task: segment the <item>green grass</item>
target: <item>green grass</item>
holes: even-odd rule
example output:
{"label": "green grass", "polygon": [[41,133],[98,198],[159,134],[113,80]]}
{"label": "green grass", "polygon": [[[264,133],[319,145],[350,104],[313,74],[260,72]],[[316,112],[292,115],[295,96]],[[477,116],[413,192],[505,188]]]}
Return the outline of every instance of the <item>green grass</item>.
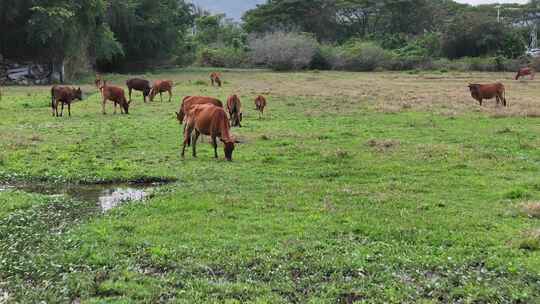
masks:
{"label": "green grass", "polygon": [[[369,303],[531,303],[540,302],[540,244],[537,235],[538,219],[530,218],[517,211],[523,203],[540,200],[540,120],[516,116],[492,118],[459,90],[471,75],[445,75],[426,80],[425,75],[341,73],[273,73],[262,71],[224,71],[223,76],[227,83],[223,89],[200,85],[207,77],[207,70],[174,70],[146,76],[150,78],[171,78],[176,82],[175,102],[143,104],[141,94],[137,94],[129,116],[113,115],[110,103],[106,117],[100,114],[99,94],[73,106],[71,118],[54,119],[50,113],[47,87],[6,87],[0,109],[0,176],[5,180],[88,183],[158,177],[176,177],[179,182],[164,187],[147,202],[129,204],[102,216],[88,215],[85,204],[17,192],[0,192],[0,286],[14,302],[67,302],[78,299],[85,303],[351,303],[355,301]],[[243,142],[235,151],[233,163],[215,159],[207,138],[199,144],[198,158],[180,159],[181,128],[173,115],[183,95],[211,95],[223,99],[232,92],[240,94],[244,107],[244,128],[232,130]],[[268,115],[260,121],[253,108],[253,98],[263,92],[268,93]],[[403,92],[424,82],[426,88],[415,91],[422,101],[403,108]],[[513,93],[513,102],[530,97],[537,82],[524,85],[523,96]],[[449,99],[430,93],[437,86],[458,92]],[[121,85],[127,76],[110,76],[114,82]],[[475,78],[490,78],[494,74],[475,74]],[[458,103],[451,116],[444,112]],[[386,110],[377,105],[398,107]],[[86,92],[96,90],[85,84]]]}

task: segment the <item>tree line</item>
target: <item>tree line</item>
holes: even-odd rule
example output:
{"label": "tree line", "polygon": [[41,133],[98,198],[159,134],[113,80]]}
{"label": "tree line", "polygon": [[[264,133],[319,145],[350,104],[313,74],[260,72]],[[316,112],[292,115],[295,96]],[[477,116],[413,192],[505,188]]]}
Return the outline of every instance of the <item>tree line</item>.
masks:
{"label": "tree line", "polygon": [[[64,61],[74,66],[91,66],[107,70],[113,70],[139,63],[173,62],[184,65],[195,62],[207,65],[232,65],[245,64],[253,45],[266,34],[279,32],[307,34],[320,45],[344,47],[368,42],[400,56],[456,59],[464,57],[493,56],[517,58],[523,55],[531,40],[531,32],[540,17],[540,0],[534,0],[524,5],[513,4],[472,6],[449,0],[270,0],[245,13],[242,24],[229,19],[222,15],[212,15],[188,1],[180,0],[1,0],[0,5],[0,53],[5,58]],[[268,39],[263,43],[259,40],[259,45],[267,45]]]}

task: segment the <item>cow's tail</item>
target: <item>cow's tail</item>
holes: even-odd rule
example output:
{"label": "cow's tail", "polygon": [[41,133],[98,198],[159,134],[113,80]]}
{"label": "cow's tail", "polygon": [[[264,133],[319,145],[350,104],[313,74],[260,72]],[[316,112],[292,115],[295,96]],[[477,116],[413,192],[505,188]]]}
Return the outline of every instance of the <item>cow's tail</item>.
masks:
{"label": "cow's tail", "polygon": [[505,107],[509,106],[507,104],[506,95],[506,91],[504,88],[503,93],[503,104]]}
{"label": "cow's tail", "polygon": [[518,70],[518,73],[516,75],[515,80],[518,80],[520,76],[520,72]]}
{"label": "cow's tail", "polygon": [[54,93],[55,89],[54,85],[51,89],[51,108],[53,112],[54,115],[55,105],[55,98]]}

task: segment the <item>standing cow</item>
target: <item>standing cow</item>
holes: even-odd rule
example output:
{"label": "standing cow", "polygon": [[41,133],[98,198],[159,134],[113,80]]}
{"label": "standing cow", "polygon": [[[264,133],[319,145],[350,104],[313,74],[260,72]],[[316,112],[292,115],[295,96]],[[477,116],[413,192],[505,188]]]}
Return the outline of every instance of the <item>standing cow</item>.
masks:
{"label": "standing cow", "polygon": [[228,97],[227,102],[227,109],[229,113],[231,127],[242,127],[241,122],[243,117],[241,102],[239,98],[236,94],[233,95]]}
{"label": "standing cow", "polygon": [[212,72],[210,75],[211,82],[212,86],[215,86],[217,84],[220,88],[222,85],[221,76],[220,74],[216,72]]}
{"label": "standing cow", "polygon": [[143,99],[146,104],[147,98],[150,94],[151,90],[152,89],[149,81],[144,79],[138,78],[133,78],[126,81],[126,85],[128,88],[129,99],[131,102],[132,98],[132,92],[133,90],[142,92],[143,94]]}
{"label": "standing cow", "polygon": [[[211,137],[216,159],[218,158],[217,149],[217,138],[220,138],[224,145],[224,152],[226,160],[232,161],[232,155],[237,142],[234,137],[230,134],[230,130],[227,115],[222,107],[219,107],[212,104],[200,104],[194,106],[187,115],[186,123],[186,127],[184,131],[184,141],[181,155],[184,157],[186,147],[191,141],[193,152],[193,157],[196,157],[196,144],[198,139],[201,134],[207,135]],[[190,140],[192,133],[194,133],[193,138]]]}
{"label": "standing cow", "polygon": [[[77,89],[69,87],[61,86],[53,86],[51,89],[51,101],[52,115],[58,117],[63,116],[64,105],[67,104],[68,108],[68,115],[71,116],[71,103],[75,100],[82,100],[82,92],[80,88]],[[58,106],[61,102],[61,114],[58,113]]]}
{"label": "standing cow", "polygon": [[168,92],[169,96],[169,102],[173,101],[172,100],[172,95],[173,81],[169,80],[158,80],[154,82],[154,83],[150,93],[150,100],[152,103],[154,99],[157,94],[160,94],[160,98],[161,102],[163,102],[162,95],[163,92]]}
{"label": "standing cow", "polygon": [[519,69],[519,70],[515,78],[515,80],[517,80],[521,77],[523,77],[529,75],[530,75],[531,80],[534,80],[535,74],[535,70],[531,68],[527,67]]}
{"label": "standing cow", "polygon": [[469,89],[472,97],[479,102],[481,107],[484,99],[490,99],[495,98],[498,106],[501,102],[506,108],[507,102],[505,96],[505,86],[501,83],[496,83],[492,84],[469,84]]}
{"label": "standing cow", "polygon": [[127,101],[125,96],[125,92],[122,88],[115,86],[109,86],[106,80],[104,80],[102,85],[100,89],[102,93],[103,100],[102,101],[102,112],[105,116],[106,112],[105,108],[107,100],[114,103],[114,115],[117,111],[117,106],[120,105],[121,109],[121,113],[129,114],[129,106],[131,101]]}
{"label": "standing cow", "polygon": [[264,110],[267,104],[266,98],[264,96],[260,95],[255,99],[255,106],[257,111],[259,111],[259,118],[263,118],[262,117],[264,114]]}

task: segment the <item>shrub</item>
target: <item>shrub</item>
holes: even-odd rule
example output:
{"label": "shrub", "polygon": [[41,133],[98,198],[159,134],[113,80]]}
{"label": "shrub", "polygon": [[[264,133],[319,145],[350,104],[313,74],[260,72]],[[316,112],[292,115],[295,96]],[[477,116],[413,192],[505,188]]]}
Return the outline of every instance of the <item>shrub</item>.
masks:
{"label": "shrub", "polygon": [[317,51],[318,43],[312,36],[305,34],[293,32],[279,32],[268,33],[261,37],[252,37],[249,41],[249,47],[251,51],[251,59],[254,64],[266,66],[275,70],[297,70],[309,67]]}
{"label": "shrub", "polygon": [[342,51],[337,55],[341,57],[337,64],[343,64],[343,68],[347,70],[358,71],[372,71],[379,67],[385,67],[392,57],[391,53],[385,50],[374,42],[364,42],[357,40],[351,40],[342,47]]}
{"label": "shrub", "polygon": [[215,48],[206,47],[198,51],[197,57],[197,64],[202,66],[221,67],[233,68],[238,67],[243,67],[248,64],[247,55],[245,51],[241,49],[237,49],[229,47]]}

